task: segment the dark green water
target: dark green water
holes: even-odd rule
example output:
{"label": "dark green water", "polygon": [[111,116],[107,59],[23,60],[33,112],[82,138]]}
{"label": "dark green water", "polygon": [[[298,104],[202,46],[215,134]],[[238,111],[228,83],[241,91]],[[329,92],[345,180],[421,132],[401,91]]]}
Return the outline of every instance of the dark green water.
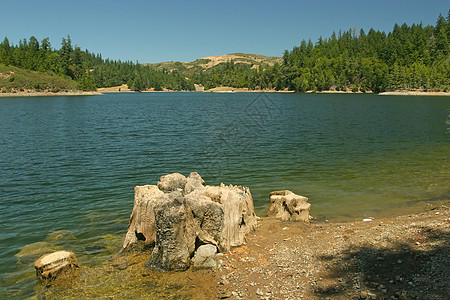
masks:
{"label": "dark green water", "polygon": [[216,185],[222,182],[249,186],[259,213],[264,214],[270,191],[288,189],[308,197],[312,205],[312,215],[318,218],[358,218],[385,215],[393,210],[448,199],[450,195],[450,98],[364,95],[161,93],[144,93],[77,97],[0,98],[0,296],[32,295],[35,283],[32,263],[44,250],[63,249],[74,251],[83,265],[95,263],[116,252],[125,233],[133,204],[133,189],[135,185],[155,184],[161,175],[178,171],[186,175],[197,170],[209,185]]}

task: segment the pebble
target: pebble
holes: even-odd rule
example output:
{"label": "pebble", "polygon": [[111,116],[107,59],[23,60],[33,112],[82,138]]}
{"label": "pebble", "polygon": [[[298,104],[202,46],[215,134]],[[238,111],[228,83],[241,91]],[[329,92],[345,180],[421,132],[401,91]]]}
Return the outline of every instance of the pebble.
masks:
{"label": "pebble", "polygon": [[221,292],[217,293],[217,298],[222,299],[230,298],[233,295],[232,292],[226,291]]}
{"label": "pebble", "polygon": [[366,291],[361,291],[360,295],[360,299],[376,299],[376,295],[373,293]]}
{"label": "pebble", "polygon": [[263,292],[259,287],[256,291],[256,295],[260,296],[264,296],[264,293]]}

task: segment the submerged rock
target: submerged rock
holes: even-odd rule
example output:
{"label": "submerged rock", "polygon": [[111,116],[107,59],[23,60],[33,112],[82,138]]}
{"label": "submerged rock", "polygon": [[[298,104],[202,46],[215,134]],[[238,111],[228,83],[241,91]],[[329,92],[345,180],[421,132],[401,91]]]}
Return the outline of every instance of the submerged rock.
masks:
{"label": "submerged rock", "polygon": [[40,257],[46,253],[57,251],[61,249],[54,245],[49,243],[50,242],[38,242],[30,244],[29,244],[22,247],[19,252],[15,254],[17,261],[18,264],[23,264],[30,265]]}
{"label": "submerged rock", "polygon": [[228,251],[231,247],[243,245],[245,241],[245,235],[256,228],[256,220],[251,193],[248,188],[235,186],[204,186],[204,181],[198,173],[193,172],[187,178],[178,173],[162,176],[157,186],[153,185],[139,186],[135,187],[135,198],[133,211],[130,218],[130,222],[122,250],[136,249],[136,245],[142,242],[146,245],[154,245],[152,256],[148,264],[151,267],[166,271],[171,270],[184,270],[190,267],[190,260],[197,248],[204,244],[210,244],[222,251]]}
{"label": "submerged rock", "polygon": [[67,251],[59,251],[41,256],[34,264],[36,270],[36,274],[39,280],[49,282],[47,281],[52,281],[61,276],[73,276],[78,274],[79,267],[78,262],[74,253]]}
{"label": "submerged rock", "polygon": [[61,250],[68,244],[72,242],[75,238],[73,232],[66,230],[58,230],[48,234],[44,241],[37,242],[26,245],[21,248],[19,252],[15,254],[18,264],[30,265],[40,257],[45,254]]}
{"label": "submerged rock", "polygon": [[268,216],[272,216],[283,221],[296,221],[309,222],[310,218],[310,210],[311,204],[307,203],[308,199],[309,198],[297,195],[291,191],[287,190],[282,190],[280,191],[275,191],[270,193],[270,201],[268,211]]}
{"label": "submerged rock", "polygon": [[55,231],[48,234],[45,240],[48,242],[59,243],[64,244],[71,241],[76,239],[73,233],[73,232],[66,230],[57,230],[59,231]]}

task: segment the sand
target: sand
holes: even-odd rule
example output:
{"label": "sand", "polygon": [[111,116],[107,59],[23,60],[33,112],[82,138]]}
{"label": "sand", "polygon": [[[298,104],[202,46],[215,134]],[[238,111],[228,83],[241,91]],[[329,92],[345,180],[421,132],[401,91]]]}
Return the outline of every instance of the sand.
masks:
{"label": "sand", "polygon": [[103,88],[99,88],[96,90],[102,93],[108,93],[125,92],[132,92],[128,87],[126,84],[121,84],[123,85],[118,86]]}

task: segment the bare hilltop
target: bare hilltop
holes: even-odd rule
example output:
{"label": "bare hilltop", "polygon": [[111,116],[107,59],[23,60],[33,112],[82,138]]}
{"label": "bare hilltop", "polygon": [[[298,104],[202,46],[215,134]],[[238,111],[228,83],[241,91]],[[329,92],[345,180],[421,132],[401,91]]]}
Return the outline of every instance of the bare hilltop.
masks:
{"label": "bare hilltop", "polygon": [[262,65],[274,66],[275,63],[282,64],[282,57],[272,57],[256,54],[233,53],[231,54],[220,55],[214,56],[210,56],[198,59],[192,62],[183,62],[173,61],[150,64],[159,69],[175,70],[184,71],[192,70],[192,73],[197,72],[201,70],[205,71],[209,69],[222,63],[232,62],[235,64],[241,63],[251,65],[253,69],[258,69]]}

